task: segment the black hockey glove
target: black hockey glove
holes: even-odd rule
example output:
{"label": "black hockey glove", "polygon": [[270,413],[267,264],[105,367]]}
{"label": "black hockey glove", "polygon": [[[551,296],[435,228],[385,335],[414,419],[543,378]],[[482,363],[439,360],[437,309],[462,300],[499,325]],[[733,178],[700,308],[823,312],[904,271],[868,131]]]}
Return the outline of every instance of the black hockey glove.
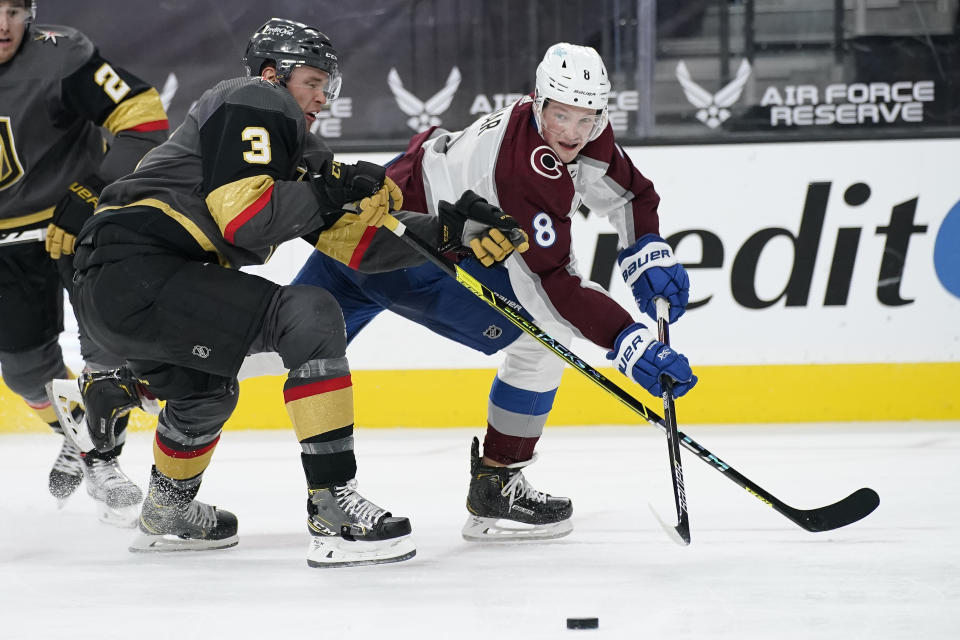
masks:
{"label": "black hockey glove", "polygon": [[70,186],[67,195],[62,198],[55,208],[52,220],[48,226],[45,244],[46,250],[54,260],[64,255],[69,255],[73,253],[75,240],[85,221],[93,215],[100,193],[106,184],[96,175],[91,174],[81,181],[73,182]]}
{"label": "black hockey glove", "polygon": [[319,173],[311,176],[311,182],[322,207],[335,211],[347,211],[357,216],[356,222],[369,226],[380,227],[387,213],[402,206],[402,193],[393,181],[385,175],[385,168],[372,163],[361,161],[353,165],[345,165],[335,161],[329,161]]}
{"label": "black hockey glove", "polygon": [[323,164],[319,172],[310,175],[310,180],[321,206],[330,210],[342,210],[345,205],[373,195],[383,186],[386,168],[372,163],[361,161],[354,165],[343,164],[333,159]]}
{"label": "black hockey glove", "polygon": [[529,248],[527,235],[513,218],[472,191],[466,190],[454,206],[444,200],[439,202],[440,239],[437,246],[440,252],[461,252],[468,248],[482,264],[487,267],[504,260],[515,250],[521,253]]}
{"label": "black hockey glove", "polygon": [[305,179],[310,179],[315,174],[321,174],[327,164],[333,160],[333,153],[325,149],[314,149],[304,153],[301,164],[306,173]]}

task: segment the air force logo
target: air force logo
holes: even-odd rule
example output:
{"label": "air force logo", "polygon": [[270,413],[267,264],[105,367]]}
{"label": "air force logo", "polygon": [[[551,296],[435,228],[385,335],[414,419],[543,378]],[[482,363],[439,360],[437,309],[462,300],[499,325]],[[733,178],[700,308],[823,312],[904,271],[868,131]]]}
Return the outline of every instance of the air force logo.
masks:
{"label": "air force logo", "polygon": [[387,81],[398,105],[402,111],[410,117],[407,121],[408,127],[418,132],[422,132],[432,126],[438,126],[442,123],[439,117],[450,105],[461,81],[461,74],[455,65],[451,70],[444,87],[425,102],[404,88],[398,73],[394,67],[389,71]]}
{"label": "air force logo", "polygon": [[696,118],[711,128],[716,128],[731,116],[729,109],[739,98],[752,70],[748,61],[744,59],[741,63],[734,79],[715,94],[712,94],[693,81],[684,61],[679,62],[676,69],[676,76],[683,89],[685,96],[691,104],[698,108]]}

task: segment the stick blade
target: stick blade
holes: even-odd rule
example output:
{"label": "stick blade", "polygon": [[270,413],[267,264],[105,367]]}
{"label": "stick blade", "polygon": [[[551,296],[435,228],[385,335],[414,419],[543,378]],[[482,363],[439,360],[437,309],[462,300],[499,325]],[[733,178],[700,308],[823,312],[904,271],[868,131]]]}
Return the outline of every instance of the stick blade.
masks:
{"label": "stick blade", "polygon": [[648,507],[654,517],[671,540],[681,546],[688,546],[691,541],[690,531],[688,522],[684,521],[675,526],[666,523],[650,503],[648,503]]}
{"label": "stick blade", "polygon": [[792,520],[807,531],[816,532],[834,530],[861,520],[870,514],[879,506],[880,498],[875,490],[868,488],[861,488],[840,501],[820,508],[808,510],[792,509],[789,515]]}

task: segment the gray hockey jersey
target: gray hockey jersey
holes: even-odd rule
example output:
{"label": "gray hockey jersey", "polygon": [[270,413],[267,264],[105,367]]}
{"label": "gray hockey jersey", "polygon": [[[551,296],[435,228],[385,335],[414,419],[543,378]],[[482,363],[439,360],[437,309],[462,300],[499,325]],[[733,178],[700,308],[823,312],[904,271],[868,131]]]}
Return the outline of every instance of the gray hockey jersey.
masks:
{"label": "gray hockey jersey", "polygon": [[[305,154],[317,145],[308,133],[303,113],[287,89],[257,77],[226,79],[203,94],[168,141],[146,154],[135,172],[109,185],[103,192],[95,217],[84,228],[83,234],[134,207],[151,207],[177,221],[207,254],[213,254],[222,266],[236,268],[265,262],[279,243],[305,236],[319,250],[348,265],[366,271],[388,270],[423,261],[388,231],[358,224],[355,217],[322,210],[311,182],[302,180]],[[438,229],[434,218],[398,212],[400,219],[410,220],[413,230],[433,239]]]}
{"label": "gray hockey jersey", "polygon": [[[165,132],[169,125],[157,91],[132,74],[107,62],[87,37],[73,28],[47,25],[29,25],[19,52],[0,68],[0,232],[45,227],[56,205],[73,182],[100,171],[105,153],[104,129],[111,134],[130,132]],[[117,176],[101,173],[100,178],[108,182]],[[134,159],[124,170],[132,170]]]}

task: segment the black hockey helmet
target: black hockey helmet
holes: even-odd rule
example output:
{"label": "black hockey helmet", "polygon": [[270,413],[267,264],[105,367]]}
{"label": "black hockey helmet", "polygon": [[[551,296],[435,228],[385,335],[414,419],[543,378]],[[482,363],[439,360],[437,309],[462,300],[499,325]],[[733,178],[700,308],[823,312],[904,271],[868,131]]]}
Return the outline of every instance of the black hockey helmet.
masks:
{"label": "black hockey helmet", "polygon": [[265,62],[269,62],[276,67],[278,80],[284,85],[293,70],[300,66],[310,66],[326,72],[330,75],[325,92],[329,100],[335,99],[339,94],[341,78],[338,66],[338,55],[328,37],[318,30],[305,24],[282,18],[271,18],[252,35],[248,44],[243,61],[246,66],[248,75],[259,75]]}

